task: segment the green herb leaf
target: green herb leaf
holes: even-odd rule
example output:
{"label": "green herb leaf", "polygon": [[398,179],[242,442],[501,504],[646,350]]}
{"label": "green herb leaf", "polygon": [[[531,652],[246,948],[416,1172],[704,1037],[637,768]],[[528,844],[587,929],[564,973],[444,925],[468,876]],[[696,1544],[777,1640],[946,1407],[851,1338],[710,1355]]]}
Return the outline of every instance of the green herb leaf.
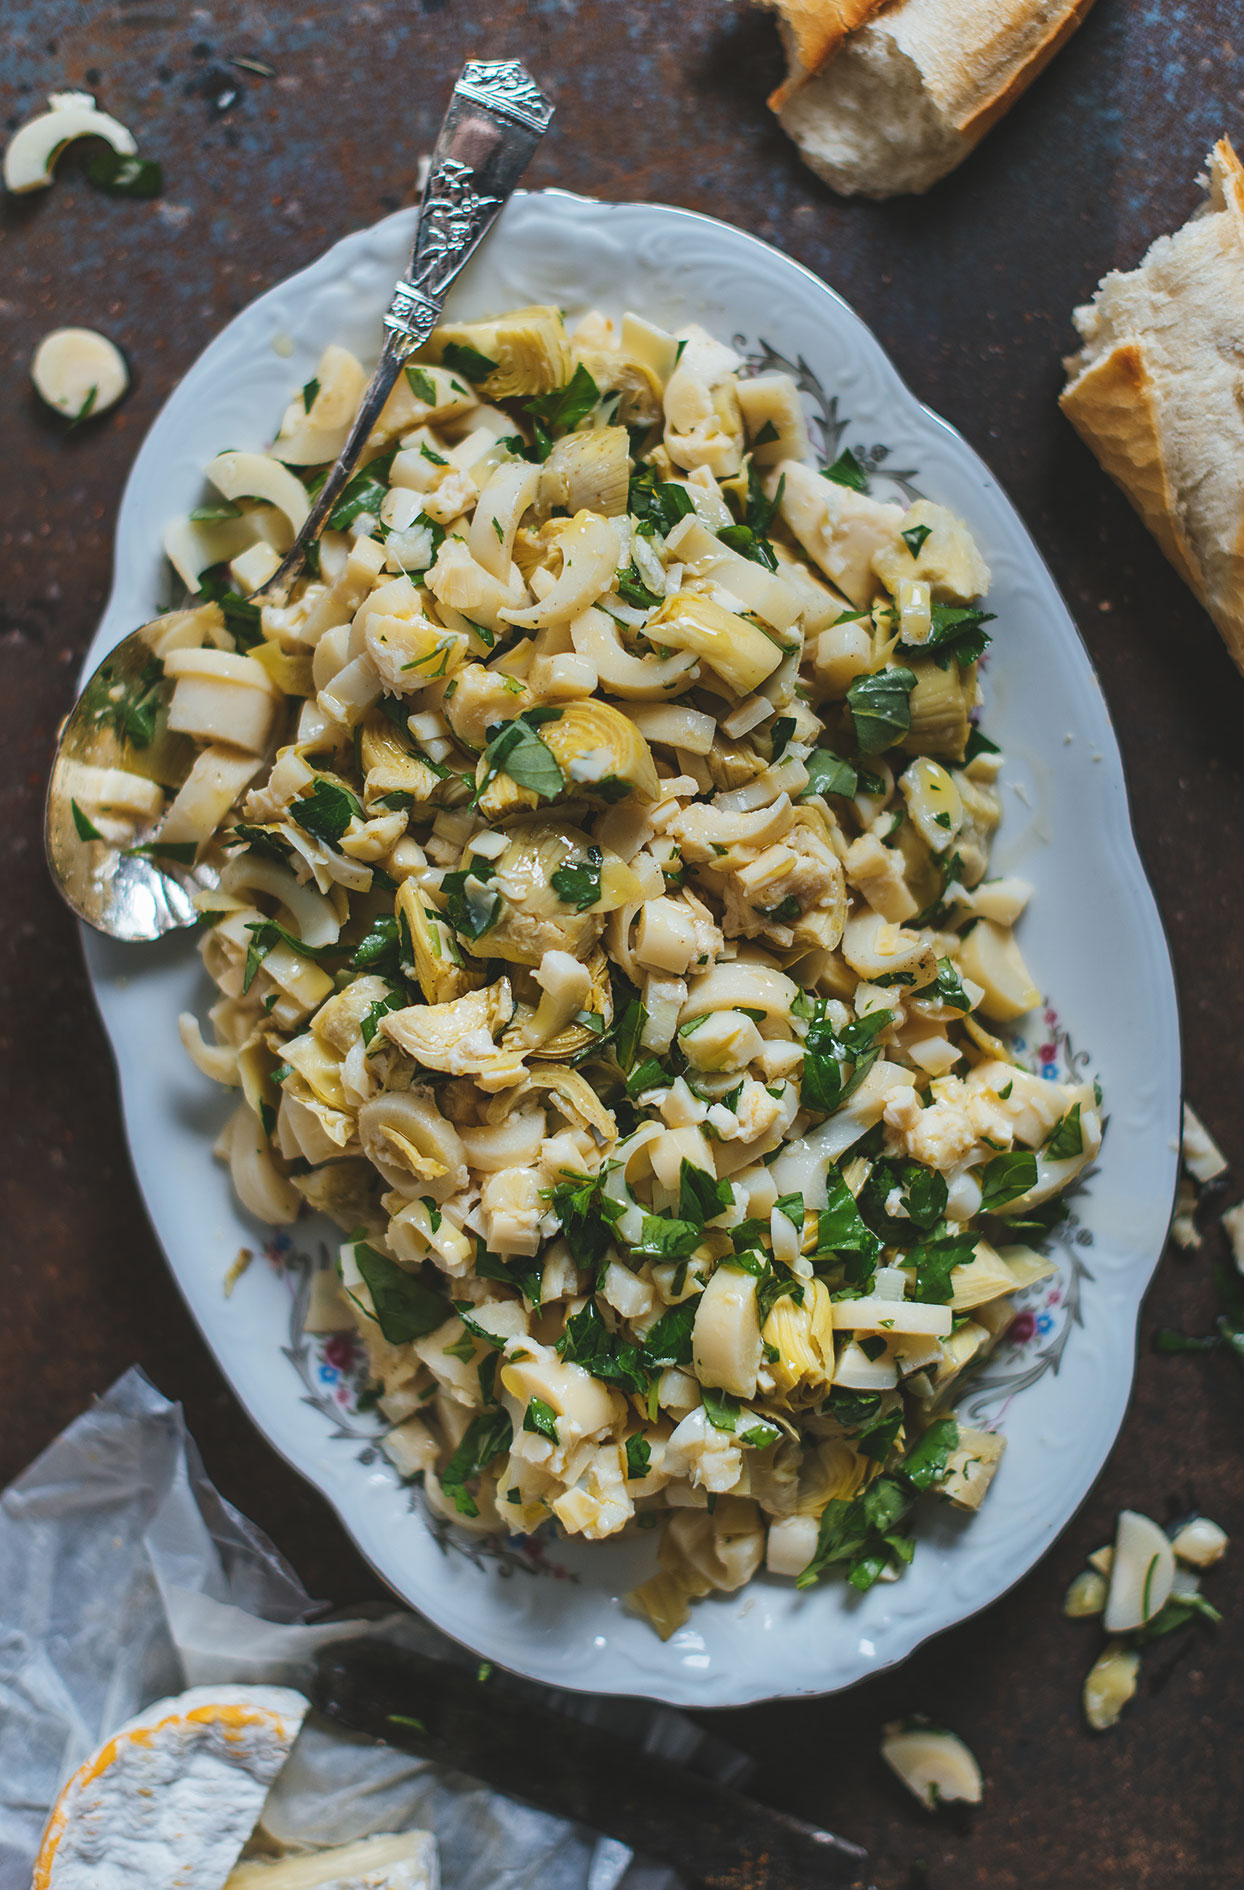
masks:
{"label": "green herb leaf", "polygon": [[832,465],[822,470],[822,476],[835,483],[864,494],[868,489],[868,478],[864,468],[854,453],[849,449],[844,449]]}
{"label": "green herb leaf", "polygon": [[438,404],[436,384],[425,368],[416,363],[406,363],[404,371],[408,383],[415,398],[428,407],[435,408]]}
{"label": "green herb leaf", "polygon": [[910,551],[913,558],[918,558],[921,550],[931,533],[931,527],[921,524],[902,531],[900,535]]}
{"label": "green herb leaf", "polygon": [[859,676],[849,686],[847,698],[859,749],[862,755],[878,755],[899,740],[910,728],[910,694],[916,683],[915,673],[904,667],[888,667],[877,672]]}
{"label": "green herb leaf", "polygon": [[672,531],[681,518],[694,511],[694,504],[686,487],[672,482],[661,482],[652,467],[646,466],[636,472],[631,479],[628,496],[628,513],[665,536]]}
{"label": "green herb leaf", "polygon": [[733,1433],[736,1429],[737,1418],[741,1407],[739,1399],[722,1390],[702,1385],[700,1389],[701,1399],[706,1416],[713,1427],[724,1432]]}
{"label": "green herb leaf", "polygon": [[628,570],[616,572],[616,588],[623,601],[638,609],[648,609],[656,607],[663,601],[662,597],[648,589],[640,577],[633,560]]}
{"label": "green herb leaf", "polygon": [[138,857],[156,860],[166,858],[179,865],[189,866],[194,864],[198,848],[198,842],[162,842],[157,840],[152,842],[125,848],[123,852],[123,857]]}
{"label": "green herb leaf", "polygon": [[505,725],[483,751],[486,767],[485,784],[500,772],[505,772],[516,785],[536,793],[540,799],[554,799],[565,787],[565,779],[556,757],[522,715]]}
{"label": "green herb leaf", "polygon": [[567,1171],[555,1184],[550,1195],[551,1206],[559,1220],[573,1258],[578,1266],[596,1268],[604,1257],[612,1241],[612,1227],[623,1210],[603,1194],[603,1173],[592,1176]]}
{"label": "green herb leaf", "polygon": [[248,923],[245,929],[251,934],[244,970],[243,995],[248,991],[261,962],[278,944],[284,943],[301,956],[317,959],[336,954],[339,949],[336,945],[312,947],[288,932],[279,922],[270,919]]}
{"label": "green herb leaf", "polygon": [[486,380],[490,374],[496,371],[499,363],[473,347],[449,340],[442,347],[441,364],[452,372],[460,374],[473,384]]}
{"label": "green herb leaf", "polygon": [[965,1013],[971,1011],[971,1005],[965,991],[959,974],[948,957],[938,959],[938,974],[932,986],[928,988],[928,995],[935,997],[941,1003]]}
{"label": "green herb leaf", "polygon": [[161,193],[163,184],[162,167],[158,162],[120,153],[102,145],[89,159],[86,170],[89,181],[113,195],[139,199],[153,199]]}
{"label": "green herb leaf", "polygon": [[716,535],[721,542],[750,561],[758,564],[771,571],[777,571],[776,557],[768,540],[760,536],[747,524],[735,523],[718,529]]}
{"label": "green herb leaf", "polygon": [[1036,1186],[1038,1171],[1036,1154],[1030,1151],[1016,1150],[995,1157],[975,1172],[982,1189],[981,1212],[999,1214],[1009,1203]]}
{"label": "green herb leaf", "polygon": [[190,512],[189,517],[190,521],[196,523],[210,523],[223,522],[243,516],[241,507],[235,503],[223,499],[197,507]]}
{"label": "green herb leaf", "polygon": [[[771,759],[775,764],[782,757],[796,729],[796,719],[791,716],[779,716],[773,722],[770,729]],[[811,791],[810,782],[809,787],[805,792]]]}
{"label": "green herb leaf", "polygon": [[82,705],[95,727],[111,729],[119,741],[140,749],[149,746],[154,737],[157,718],[164,698],[164,671],[159,659],[151,657],[135,679],[124,681],[117,676],[110,663],[105,663],[88,684]]}
{"label": "green herb leaf", "polygon": [[395,978],[400,975],[401,953],[402,942],[396,917],[391,914],[380,916],[373,920],[370,929],[355,949],[349,961],[351,969],[369,971]]}
{"label": "green herb leaf", "polygon": [[641,1357],[646,1368],[655,1371],[690,1365],[692,1358],[692,1334],[698,1295],[682,1301],[665,1312],[643,1339]]}
{"label": "green herb leaf", "polygon": [[600,391],[593,377],[581,362],[565,387],[548,394],[526,401],[526,411],[551,434],[573,431],[596,406],[600,398]]}
{"label": "green herb leaf", "polygon": [[674,1260],[688,1256],[701,1243],[702,1227],[695,1222],[658,1214],[646,1214],[642,1217],[640,1240],[632,1246],[632,1254],[635,1259]]}
{"label": "green herb leaf", "polygon": [[970,731],[965,749],[965,766],[982,754],[997,754],[1001,752],[997,744],[982,733],[979,728],[973,726]]}
{"label": "green herb leaf", "polygon": [[824,1016],[819,1016],[808,1026],[800,1087],[801,1104],[828,1116],[848,1100],[881,1053],[875,1039],[893,1020],[893,1012],[886,1010],[874,1011],[846,1026],[838,1035]]}
{"label": "green herb leaf", "polygon": [[864,1286],[871,1280],[882,1243],[862,1218],[857,1203],[837,1168],[831,1166],[826,1177],[827,1205],[817,1213],[817,1235],[814,1259],[821,1260],[828,1255],[836,1255],[845,1261],[845,1276],[853,1285]]}
{"label": "green herb leaf", "polygon": [[628,1480],[641,1480],[648,1475],[651,1457],[651,1446],[643,1436],[634,1434],[627,1437],[625,1447]]}
{"label": "green herb leaf", "polygon": [[1076,1103],[1054,1128],[1044,1147],[1044,1154],[1051,1160],[1073,1159],[1083,1153],[1083,1134],[1081,1122],[1081,1105]]}
{"label": "green herb leaf", "polygon": [[533,1396],[529,1402],[524,1416],[523,1425],[524,1431],[544,1436],[555,1444],[559,1442],[557,1426],[557,1415],[552,1406],[537,1396]]}
{"label": "green herb leaf", "polygon": [[857,790],[857,771],[851,764],[823,748],[815,748],[807,758],[808,784],[801,797],[815,794],[840,796],[853,799]]}
{"label": "green herb leaf", "polygon": [[903,1473],[916,1488],[923,1492],[944,1478],[950,1454],[958,1448],[960,1439],[959,1428],[953,1418],[944,1418],[931,1424],[905,1457],[902,1466]]}
{"label": "green herb leaf", "polygon": [[665,1069],[655,1057],[648,1057],[628,1074],[625,1080],[628,1094],[634,1096],[646,1089],[666,1084],[668,1079]]}
{"label": "green herb leaf", "polygon": [[565,1330],[556,1343],[557,1354],[567,1361],[580,1364],[592,1375],[621,1388],[643,1394],[647,1392],[648,1380],[638,1347],[610,1332],[601,1314],[596,1300],[592,1297],[582,1309],[567,1320]]}
{"label": "green herb leaf", "polygon": [[413,1275],[363,1240],[354,1243],[355,1260],[371,1296],[376,1318],[385,1339],[395,1345],[409,1344],[434,1330],[451,1317],[452,1309],[447,1298],[424,1285]]}
{"label": "green herb leaf", "polygon": [[508,1449],[512,1440],[512,1425],[508,1413],[503,1409],[483,1413],[472,1421],[441,1477],[442,1490],[453,1502],[459,1514],[469,1517],[478,1517],[479,1507],[465,1486],[480,1475],[497,1456]]}
{"label": "green herb leaf", "polygon": [[933,653],[940,667],[946,668],[952,658],[963,666],[980,658],[992,640],[983,628],[984,624],[995,620],[994,615],[974,607],[935,602],[932,606],[932,629],[923,647]]}
{"label": "green herb leaf", "polygon": [[728,1180],[716,1178],[684,1157],[681,1162],[678,1213],[681,1222],[701,1227],[731,1206],[734,1198],[732,1186]]}
{"label": "green herb leaf", "polygon": [[95,825],[75,800],[71,800],[71,812],[75,828],[79,838],[85,843],[97,840],[102,840],[103,836]]}
{"label": "green herb leaf", "polygon": [[[370,1047],[384,1015],[406,1007],[408,999],[401,993],[393,993],[387,997],[374,1001],[360,1022],[360,1034],[365,1049]],[[435,1215],[433,1222],[434,1230],[439,1220],[439,1215]]]}
{"label": "green herb leaf", "polygon": [[643,1030],[649,1018],[646,1009],[638,997],[632,997],[625,1006],[615,1034],[615,1044],[618,1060],[623,1070],[630,1070],[639,1051]]}
{"label": "green herb leaf", "polygon": [[976,1243],[973,1237],[944,1236],[930,1240],[915,1248],[908,1256],[908,1263],[916,1266],[916,1277],[912,1298],[925,1303],[946,1304],[953,1296],[952,1274],[956,1267],[967,1265],[972,1258]]}
{"label": "green herb leaf", "polygon": [[561,901],[579,912],[587,910],[599,902],[601,895],[601,873],[603,858],[600,848],[592,846],[584,857],[567,862],[553,871],[550,877],[551,886]]}
{"label": "green herb leaf", "polygon": [[461,935],[472,940],[478,940],[497,924],[503,908],[503,899],[499,890],[486,884],[497,869],[494,862],[472,854],[466,868],[442,876],[441,888],[446,896],[446,915],[453,929]]}
{"label": "green herb leaf", "polygon": [[326,529],[347,531],[357,518],[365,514],[378,516],[388,487],[389,472],[397,449],[393,449],[373,460],[352,476],[343,489],[326,522]]}
{"label": "green herb leaf", "polygon": [[363,806],[349,790],[318,775],[310,792],[292,802],[289,809],[289,816],[302,830],[330,847],[337,847],[353,817],[364,818]]}

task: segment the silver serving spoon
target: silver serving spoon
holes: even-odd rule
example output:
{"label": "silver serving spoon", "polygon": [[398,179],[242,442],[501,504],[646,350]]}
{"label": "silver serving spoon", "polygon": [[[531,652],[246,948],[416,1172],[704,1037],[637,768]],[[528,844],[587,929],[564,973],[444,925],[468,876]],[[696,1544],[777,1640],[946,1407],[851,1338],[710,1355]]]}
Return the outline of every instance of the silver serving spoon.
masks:
{"label": "silver serving spoon", "polygon": [[[152,851],[149,832],[122,844],[101,836],[74,796],[75,773],[83,764],[138,773],[174,794],[184,781],[198,750],[188,738],[167,732],[164,716],[172,686],[165,683],[148,638],[148,626],[132,632],[101,662],[62,726],[49,784],[45,815],[45,850],[56,887],[76,913],[94,928],[123,941],[147,941],[195,923],[200,916],[191,896],[216,884],[215,869]],[[424,188],[409,272],[397,284],[384,324],[384,346],[345,444],[284,561],[252,601],[282,603],[302,568],[308,549],[318,540],[404,365],[431,335],[450,285],[506,204],[551,120],[554,109],[519,62],[467,62],[454,88]]]}

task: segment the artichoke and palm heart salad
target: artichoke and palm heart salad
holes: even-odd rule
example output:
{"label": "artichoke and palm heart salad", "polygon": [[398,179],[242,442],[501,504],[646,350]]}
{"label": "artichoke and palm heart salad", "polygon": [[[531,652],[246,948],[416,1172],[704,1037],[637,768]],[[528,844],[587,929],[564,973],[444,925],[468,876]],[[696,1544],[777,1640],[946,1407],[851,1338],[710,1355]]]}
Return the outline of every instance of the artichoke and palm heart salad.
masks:
{"label": "artichoke and palm heart salad", "polygon": [[[664,1636],[685,1620],[690,1598],[741,1586],[762,1566],[805,1584],[838,1567],[859,1590],[899,1574],[912,1555],[911,1512],[924,1491],[976,1508],[1005,1445],[954,1416],[963,1376],[1007,1331],[1016,1292],[1053,1270],[1030,1245],[1102,1138],[1096,1087],[1042,1080],[1016,1065],[995,1030],[1039,1001],[1011,931],[1030,889],[986,874],[1001,756],[973,724],[989,574],[964,524],[938,504],[879,501],[851,453],[818,470],[791,377],[756,373],[707,332],[589,315],[569,334],[558,310],[535,308],[440,328],[394,392],[305,581],[284,608],[249,606],[348,428],[365,376],[353,355],[331,346],[266,454],[224,453],[206,470],[219,498],[171,528],[165,544],[193,597],[151,627],[154,673],[175,681],[169,710],[150,709],[153,747],[177,734],[201,745],[188,783],[159,815],[152,850],[219,862],[220,890],[204,894],[203,963],[217,987],[209,1041],[186,1015],[181,1035],[201,1070],[241,1092],[218,1146],[246,1208],[279,1225],[310,1203],[343,1227],[339,1281],[321,1278],[319,1319],[356,1321],[391,1429],[385,1448],[439,1514],[470,1530],[530,1532],[548,1520],[593,1541],[633,1526],[662,1527],[658,1572],[633,1598]],[[156,811],[115,781],[83,784],[86,823],[115,836]]]}

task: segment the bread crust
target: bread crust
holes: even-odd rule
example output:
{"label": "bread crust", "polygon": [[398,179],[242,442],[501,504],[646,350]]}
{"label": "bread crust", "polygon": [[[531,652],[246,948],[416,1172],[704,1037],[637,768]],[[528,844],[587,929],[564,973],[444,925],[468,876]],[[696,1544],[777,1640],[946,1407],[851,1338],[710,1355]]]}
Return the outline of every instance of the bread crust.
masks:
{"label": "bread crust", "polygon": [[1201,566],[1177,513],[1175,490],[1164,455],[1156,391],[1143,346],[1137,341],[1118,344],[1063,391],[1059,405],[1106,471],[1124,491],[1174,566],[1203,602],[1207,602]]}
{"label": "bread crust", "polygon": [[[1244,370],[1238,334],[1244,333],[1244,170],[1228,138],[1217,142],[1208,161],[1209,202],[1173,237],[1160,239],[1134,272],[1105,279],[1092,306],[1076,315],[1088,345],[1065,363],[1070,379],[1059,404],[1108,474],[1117,482],[1219,629],[1237,665],[1244,671]],[[1219,303],[1227,312],[1224,322],[1215,321]],[[1239,331],[1233,325],[1232,310],[1241,311]]]}
{"label": "bread crust", "polygon": [[[1094,0],[755,0],[777,12],[788,59],[788,75],[767,101],[808,157],[808,142],[783,113],[812,79],[829,78],[825,117],[834,115],[834,59],[848,55],[857,43],[866,60],[890,41],[917,77],[926,111],[913,114],[896,105],[897,124],[889,135],[891,143],[872,153],[862,153],[839,169],[808,159],[836,188],[884,196],[908,189],[923,190],[958,164],[1031,84],[1084,19]],[[920,182],[912,182],[913,160]]]}
{"label": "bread crust", "polygon": [[835,53],[848,35],[866,23],[886,4],[886,0],[757,0],[779,14],[790,67],[786,78],[766,101],[775,112]]}
{"label": "bread crust", "polygon": [[[956,119],[956,127],[973,145],[989,131],[1039,75],[1082,23],[1094,0],[1066,0],[1061,15],[1052,20],[1044,37],[1028,54],[1023,63],[991,97],[983,98],[967,116]],[[1020,11],[1032,11],[1026,0],[1021,0]]]}

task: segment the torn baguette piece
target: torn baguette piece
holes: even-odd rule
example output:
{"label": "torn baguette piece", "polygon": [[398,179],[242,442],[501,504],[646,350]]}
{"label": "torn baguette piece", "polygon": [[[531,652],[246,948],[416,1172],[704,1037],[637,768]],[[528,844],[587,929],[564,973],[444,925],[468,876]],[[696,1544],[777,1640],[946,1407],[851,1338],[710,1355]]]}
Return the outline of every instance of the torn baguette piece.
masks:
{"label": "torn baguette piece", "polygon": [[1042,70],[1084,19],[1093,0],[893,0],[756,0],[778,12],[790,69],[768,102],[810,167],[837,191],[880,198],[927,190],[961,162]]}
{"label": "torn baguette piece", "polygon": [[1174,234],[1157,238],[1136,270],[1107,274],[1091,303],[1072,316],[1085,346],[1065,362],[1069,378],[1060,406],[1106,471],[1121,487],[1170,560],[1212,617],[1237,665],[1244,670],[1244,504],[1241,499],[1241,469],[1244,465],[1244,358],[1240,314],[1244,293],[1244,171],[1229,140],[1222,138],[1208,157],[1207,201]]}

